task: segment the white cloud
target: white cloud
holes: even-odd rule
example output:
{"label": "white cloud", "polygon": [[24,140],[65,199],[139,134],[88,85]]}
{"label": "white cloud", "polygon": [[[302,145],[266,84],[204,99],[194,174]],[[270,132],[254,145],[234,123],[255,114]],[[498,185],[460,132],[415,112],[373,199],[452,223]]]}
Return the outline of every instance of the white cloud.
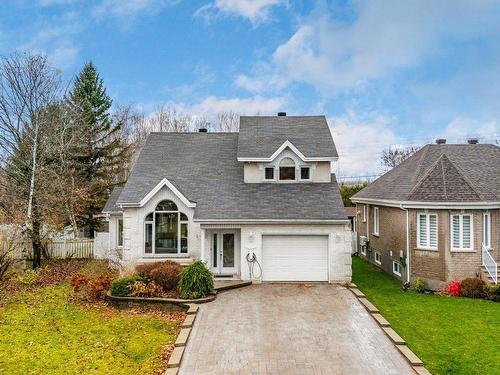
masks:
{"label": "white cloud", "polygon": [[500,124],[495,120],[484,122],[469,118],[457,117],[447,125],[444,132],[444,136],[448,141],[450,143],[465,143],[470,138],[478,138],[481,143],[495,143],[495,141],[500,141]]}
{"label": "white cloud", "polygon": [[64,5],[69,4],[74,2],[76,0],[39,0],[38,3],[42,6],[49,6],[60,5]]}
{"label": "white cloud", "polygon": [[249,19],[253,24],[268,20],[269,16],[269,12],[272,7],[284,3],[284,0],[215,0],[214,2],[207,4],[200,8],[195,12],[195,16],[199,16],[208,19],[219,14],[238,16]]}
{"label": "white cloud", "polygon": [[496,20],[500,10],[498,2],[438,2],[417,0],[401,1],[383,0],[385,1],[359,1],[350,3],[354,8],[354,17],[351,22],[339,21],[334,14],[323,7],[316,10],[299,25],[295,33],[275,50],[269,61],[258,64],[251,75],[237,77],[236,84],[251,91],[259,92],[267,89],[282,88],[294,82],[301,82],[311,85],[324,92],[334,93],[338,90],[355,89],[372,80],[382,79],[400,70],[417,66],[430,57],[438,55],[454,40],[462,41],[485,35],[491,35],[500,29]]}
{"label": "white cloud", "polygon": [[286,103],[285,99],[280,97],[268,98],[264,98],[260,96],[245,98],[220,98],[213,96],[209,96],[199,103],[193,106],[192,109],[195,113],[212,114],[212,115],[222,111],[232,111],[242,115],[257,115],[274,114],[283,108]]}
{"label": "white cloud", "polygon": [[339,160],[336,164],[336,174],[339,176],[365,176],[379,174],[382,170],[380,159],[382,150],[400,143],[397,138],[391,126],[396,121],[393,117],[385,115],[376,114],[372,114],[367,118],[362,118],[354,112],[350,111],[343,115],[336,117],[332,117],[328,119],[333,138],[339,154]]}
{"label": "white cloud", "polygon": [[121,17],[136,16],[140,13],[157,14],[166,7],[176,4],[179,0],[103,0],[100,4],[94,7],[92,13],[95,17],[100,18],[108,16]]}
{"label": "white cloud", "polygon": [[48,54],[48,59],[52,65],[58,68],[63,69],[72,66],[78,56],[79,50],[78,48],[71,46],[58,46],[52,51]]}

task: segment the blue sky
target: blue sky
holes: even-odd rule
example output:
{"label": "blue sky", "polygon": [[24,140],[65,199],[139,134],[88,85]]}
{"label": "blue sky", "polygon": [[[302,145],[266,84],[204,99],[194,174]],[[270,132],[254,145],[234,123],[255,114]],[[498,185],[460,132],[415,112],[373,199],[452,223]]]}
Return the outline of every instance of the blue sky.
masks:
{"label": "blue sky", "polygon": [[43,51],[68,80],[74,77],[86,61],[92,60],[103,78],[109,93],[116,104],[131,104],[149,113],[161,102],[191,113],[212,115],[221,110],[232,110],[242,114],[275,114],[278,110],[293,114],[326,114],[341,157],[336,168],[340,176],[373,174],[380,170],[379,156],[383,148],[398,145],[419,145],[430,142],[437,137],[444,137],[453,143],[459,143],[471,136],[479,137],[481,142],[496,142],[500,134],[500,1],[479,0],[431,1],[422,0],[388,1],[194,0],[32,0],[3,1],[0,13],[0,54],[6,54],[18,50]]}

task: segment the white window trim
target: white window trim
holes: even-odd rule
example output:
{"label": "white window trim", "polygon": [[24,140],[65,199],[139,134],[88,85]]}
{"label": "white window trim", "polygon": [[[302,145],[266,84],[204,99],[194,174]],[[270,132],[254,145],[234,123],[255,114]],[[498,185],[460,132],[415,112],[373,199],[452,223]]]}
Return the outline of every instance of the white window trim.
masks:
{"label": "white window trim", "polygon": [[360,246],[361,251],[360,249],[360,251],[362,255],[366,256],[366,246]]}
{"label": "white window trim", "polygon": [[[489,212],[484,212],[483,214],[482,233],[482,239],[483,243],[487,248],[491,248],[491,227],[492,229],[491,220],[491,213]],[[485,239],[485,230],[486,228],[485,223],[485,219],[487,216],[488,220],[488,227],[487,225],[488,231],[488,235],[486,239],[487,241],[488,246],[486,246]]]}
{"label": "white window trim", "polygon": [[[439,227],[438,219],[438,215],[435,213],[431,213],[419,212],[417,215],[417,249],[426,250],[438,250],[439,240],[438,232],[439,234],[438,225]],[[436,246],[430,246],[430,216],[432,215],[436,217]],[[426,219],[426,225],[427,229],[426,237],[425,241],[426,245],[421,245],[420,228],[420,217],[425,215]]]}
{"label": "white window trim", "polygon": [[[465,214],[450,214],[450,248],[452,252],[474,252],[474,218],[472,213]],[[470,216],[470,247],[468,248],[463,247],[463,216]],[[453,247],[453,216],[459,216],[459,239],[460,247]]]}
{"label": "white window trim", "polygon": [[367,204],[363,205],[363,222],[366,222],[367,214],[367,205],[365,205]]}
{"label": "white window trim", "polygon": [[[277,172],[275,167],[273,166],[266,166],[263,168],[264,174],[264,181],[276,181],[276,176]],[[269,169],[267,168],[273,169],[273,178],[271,179],[267,179],[266,176],[266,169]]]}
{"label": "white window trim", "polygon": [[[382,254],[376,251],[374,253],[374,260],[376,264],[380,265],[382,264],[381,259],[382,259]],[[380,260],[377,260],[377,256],[380,259]]]}
{"label": "white window trim", "polygon": [[[299,166],[299,177],[300,181],[311,181],[312,179],[312,168],[310,166],[306,165],[304,166]],[[303,179],[301,175],[302,168],[307,168],[309,171],[309,178],[307,179]]]}
{"label": "white window trim", "polygon": [[373,232],[372,234],[376,236],[379,236],[380,234],[380,222],[379,211],[379,207],[374,207],[373,210]]}
{"label": "white window trim", "polygon": [[[117,243],[117,248],[123,248],[123,242],[124,238],[123,234],[124,230],[123,222],[123,218],[118,218],[117,221],[117,236],[116,241],[117,239],[116,245]],[[122,234],[121,232],[122,238],[122,243],[121,245],[119,244],[120,240],[120,220],[122,223]]]}
{"label": "white window trim", "polygon": [[[394,274],[398,276],[401,276],[401,266],[399,262],[395,261],[393,261],[392,264],[392,269]],[[397,271],[396,270],[395,264],[396,265],[397,263],[399,270],[399,272]]]}

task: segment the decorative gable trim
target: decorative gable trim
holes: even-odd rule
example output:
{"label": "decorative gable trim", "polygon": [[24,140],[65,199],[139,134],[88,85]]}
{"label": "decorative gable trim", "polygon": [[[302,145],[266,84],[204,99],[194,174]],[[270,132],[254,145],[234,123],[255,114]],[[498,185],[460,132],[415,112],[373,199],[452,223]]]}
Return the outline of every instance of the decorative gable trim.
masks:
{"label": "decorative gable trim", "polygon": [[288,139],[268,158],[243,157],[239,157],[236,159],[240,162],[272,162],[281,152],[287,148],[290,148],[303,162],[322,161],[337,161],[339,157],[307,157],[300,152]]}
{"label": "decorative gable trim", "polygon": [[196,203],[190,201],[166,178],[165,178],[159,182],[139,203],[117,203],[121,207],[142,207],[154,196],[158,193],[159,190],[165,186],[173,192],[176,196],[176,197],[180,199],[182,203],[188,207],[192,208],[196,207]]}

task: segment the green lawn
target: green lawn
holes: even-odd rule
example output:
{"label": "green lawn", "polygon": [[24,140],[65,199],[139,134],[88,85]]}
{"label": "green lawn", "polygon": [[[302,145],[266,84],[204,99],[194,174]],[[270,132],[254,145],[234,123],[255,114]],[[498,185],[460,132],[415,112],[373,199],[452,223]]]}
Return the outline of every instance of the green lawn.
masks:
{"label": "green lawn", "polygon": [[165,316],[114,310],[103,305],[87,306],[71,301],[71,287],[66,283],[51,285],[31,291],[23,291],[18,293],[6,303],[0,304],[0,374],[74,374],[78,373],[111,374],[151,374],[158,370],[164,348],[175,340],[178,323],[169,321]]}
{"label": "green lawn", "polygon": [[432,295],[401,291],[399,282],[376,267],[357,257],[353,257],[353,281],[372,303],[377,307],[392,326],[406,341],[408,346],[420,357],[428,369],[434,374],[461,374],[465,375],[480,374],[500,374],[500,303],[490,301]]}

